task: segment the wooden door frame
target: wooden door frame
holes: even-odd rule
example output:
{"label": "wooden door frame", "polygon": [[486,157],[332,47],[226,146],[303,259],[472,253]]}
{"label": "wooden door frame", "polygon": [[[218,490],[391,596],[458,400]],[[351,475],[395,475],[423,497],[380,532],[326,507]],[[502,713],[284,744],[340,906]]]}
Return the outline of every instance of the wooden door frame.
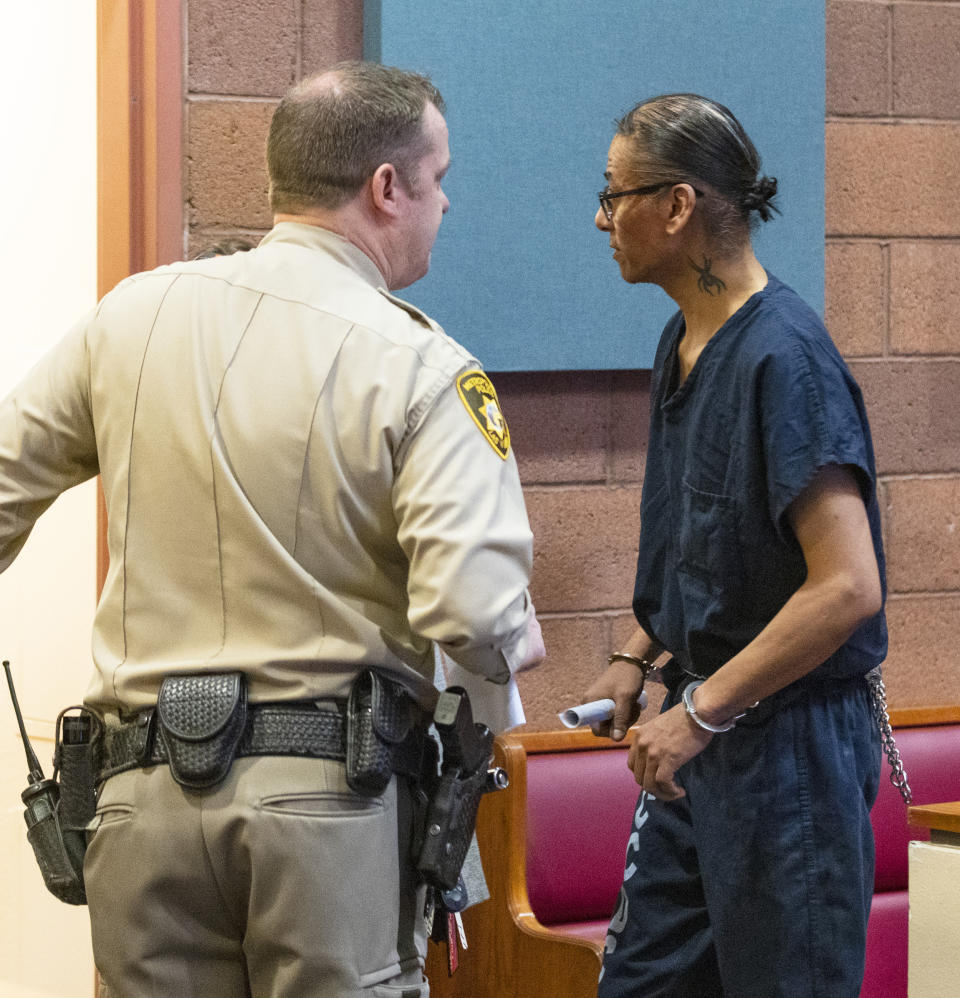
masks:
{"label": "wooden door frame", "polygon": [[[98,300],[128,275],[183,257],[182,131],[184,91],[183,50],[184,0],[97,0],[97,288]],[[97,592],[102,590],[108,566],[106,515],[102,489],[98,489]]]}

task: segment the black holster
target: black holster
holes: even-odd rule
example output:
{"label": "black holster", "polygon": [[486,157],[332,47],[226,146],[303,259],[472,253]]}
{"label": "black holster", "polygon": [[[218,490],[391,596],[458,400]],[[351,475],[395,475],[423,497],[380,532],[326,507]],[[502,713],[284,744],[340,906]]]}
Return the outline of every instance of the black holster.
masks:
{"label": "black holster", "polygon": [[417,860],[418,871],[427,883],[442,891],[450,891],[456,887],[475,830],[477,813],[481,797],[488,788],[487,770],[485,765],[482,770],[465,774],[446,769],[441,776],[437,788],[430,801],[426,819],[426,826]]}
{"label": "black holster", "polygon": [[434,714],[434,723],[442,743],[443,753],[439,779],[430,796],[424,832],[417,859],[417,869],[426,882],[441,891],[451,891],[456,887],[467,851],[474,834],[478,806],[483,793],[491,787],[487,771],[492,757],[494,736],[485,725],[474,722],[468,694],[463,687],[453,686],[441,693]]}

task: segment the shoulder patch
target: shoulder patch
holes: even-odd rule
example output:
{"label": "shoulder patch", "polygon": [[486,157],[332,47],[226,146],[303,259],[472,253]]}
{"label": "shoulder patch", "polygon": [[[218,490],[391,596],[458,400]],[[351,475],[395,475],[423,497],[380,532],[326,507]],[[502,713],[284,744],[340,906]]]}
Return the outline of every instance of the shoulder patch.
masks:
{"label": "shoulder patch", "polygon": [[484,372],[479,370],[470,370],[461,374],[457,380],[457,389],[462,402],[479,429],[498,455],[505,461],[510,452],[510,433],[499,405],[496,392],[490,380]]}

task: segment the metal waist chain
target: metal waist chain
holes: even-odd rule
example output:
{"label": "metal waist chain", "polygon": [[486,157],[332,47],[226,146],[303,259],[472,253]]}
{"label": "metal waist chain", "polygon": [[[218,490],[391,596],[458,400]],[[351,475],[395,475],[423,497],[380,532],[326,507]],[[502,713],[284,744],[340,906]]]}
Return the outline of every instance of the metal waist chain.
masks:
{"label": "metal waist chain", "polygon": [[912,792],[909,785],[906,772],[898,749],[896,745],[888,712],[885,688],[879,666],[866,674],[870,694],[871,704],[880,733],[882,746],[891,768],[890,778],[892,785],[899,791],[906,805],[912,804]]}

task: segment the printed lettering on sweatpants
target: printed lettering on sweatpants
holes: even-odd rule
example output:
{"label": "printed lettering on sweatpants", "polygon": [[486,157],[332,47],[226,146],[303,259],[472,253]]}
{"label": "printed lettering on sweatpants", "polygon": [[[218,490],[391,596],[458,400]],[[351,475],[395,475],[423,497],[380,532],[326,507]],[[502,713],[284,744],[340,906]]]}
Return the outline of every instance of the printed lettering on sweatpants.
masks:
{"label": "printed lettering on sweatpants", "polygon": [[[640,795],[633,823],[633,828],[626,847],[626,858],[623,882],[629,881],[637,872],[637,866],[631,857],[633,853],[638,853],[640,846],[639,832],[648,819],[647,802],[651,796],[644,790]],[[629,903],[625,889],[621,886],[617,908],[613,915],[609,926],[604,949],[605,953],[613,953],[616,948],[619,934],[628,923]],[[603,967],[601,967],[599,981],[603,979]]]}

